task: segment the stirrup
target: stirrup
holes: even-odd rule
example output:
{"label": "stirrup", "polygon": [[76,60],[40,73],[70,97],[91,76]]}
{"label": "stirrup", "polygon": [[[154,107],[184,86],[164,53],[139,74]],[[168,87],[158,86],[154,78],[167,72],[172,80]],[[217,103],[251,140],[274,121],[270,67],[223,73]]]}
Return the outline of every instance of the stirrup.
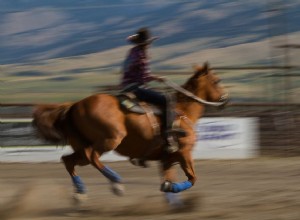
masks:
{"label": "stirrup", "polygon": [[179,149],[179,147],[174,145],[169,145],[171,146],[168,145],[166,150],[168,150],[166,151],[170,154],[177,152]]}
{"label": "stirrup", "polygon": [[176,135],[180,137],[184,137],[187,136],[187,135],[186,131],[180,128],[173,128],[169,131],[167,131],[168,133]]}
{"label": "stirrup", "polygon": [[179,146],[177,142],[176,142],[172,136],[168,136],[166,142],[167,140],[166,147],[166,151],[170,154],[177,152],[179,150]]}

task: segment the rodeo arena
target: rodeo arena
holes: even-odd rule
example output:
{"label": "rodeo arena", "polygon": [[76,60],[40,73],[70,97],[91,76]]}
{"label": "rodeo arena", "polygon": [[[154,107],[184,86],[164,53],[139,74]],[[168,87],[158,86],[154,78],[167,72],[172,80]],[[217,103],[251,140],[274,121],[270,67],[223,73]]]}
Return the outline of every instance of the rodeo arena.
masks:
{"label": "rodeo arena", "polygon": [[[258,1],[216,1],[220,4],[207,1],[133,1],[119,0],[115,2],[101,3],[92,0],[90,6],[81,2],[60,4],[59,0],[44,5],[36,0],[30,0],[30,7],[20,2],[18,7],[8,4],[3,6],[0,40],[1,51],[8,51],[1,56],[0,73],[0,220],[127,219],[170,219],[287,220],[300,220],[300,58],[299,25],[300,1],[269,0],[262,3]],[[139,99],[135,90],[120,88],[123,64],[129,49],[149,44],[151,75],[157,76],[159,82],[149,82],[147,88],[165,95],[171,106],[167,117],[175,130],[166,140],[164,134],[164,110],[158,105]],[[149,31],[146,41],[137,41],[144,30]],[[174,149],[165,147],[169,140]]]}

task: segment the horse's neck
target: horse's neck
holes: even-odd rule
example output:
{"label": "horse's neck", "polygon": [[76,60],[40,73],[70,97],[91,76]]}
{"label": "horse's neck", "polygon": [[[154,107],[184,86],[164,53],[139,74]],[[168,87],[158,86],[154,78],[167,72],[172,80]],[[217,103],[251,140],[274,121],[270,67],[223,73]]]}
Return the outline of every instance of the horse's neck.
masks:
{"label": "horse's neck", "polygon": [[195,101],[193,102],[185,101],[187,102],[178,102],[176,108],[177,109],[187,116],[193,123],[197,123],[196,122],[203,114],[204,110],[204,106],[201,104]]}
{"label": "horse's neck", "polygon": [[[190,98],[188,98],[184,96],[180,96],[180,93],[177,93],[177,103],[176,108],[188,117],[192,122],[192,123],[196,123],[197,120],[203,115],[205,108],[203,104],[201,104],[197,101]],[[195,91],[189,91],[193,94],[205,100],[206,99],[206,95],[204,91],[202,90],[199,94],[195,94]]]}

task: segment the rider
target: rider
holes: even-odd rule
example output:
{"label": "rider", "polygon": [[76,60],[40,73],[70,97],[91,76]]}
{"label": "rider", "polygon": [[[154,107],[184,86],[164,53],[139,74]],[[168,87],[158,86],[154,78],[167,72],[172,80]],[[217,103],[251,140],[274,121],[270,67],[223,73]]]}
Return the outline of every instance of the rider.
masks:
{"label": "rider", "polygon": [[163,82],[165,78],[158,76],[152,75],[149,66],[149,62],[147,52],[147,50],[152,42],[158,38],[156,37],[151,37],[150,32],[147,28],[141,28],[135,34],[128,37],[127,39],[129,42],[134,44],[134,47],[130,50],[124,63],[123,75],[121,84],[125,91],[129,90],[134,93],[137,98],[142,101],[148,102],[162,107],[163,112],[162,117],[162,133],[163,137],[166,141],[166,148],[167,152],[171,153],[177,151],[178,147],[173,144],[172,134],[176,133],[183,136],[186,133],[183,130],[178,128],[174,129],[172,127],[173,120],[173,116],[171,108],[171,100],[168,96],[164,94],[146,87],[146,83],[152,81],[156,81]]}

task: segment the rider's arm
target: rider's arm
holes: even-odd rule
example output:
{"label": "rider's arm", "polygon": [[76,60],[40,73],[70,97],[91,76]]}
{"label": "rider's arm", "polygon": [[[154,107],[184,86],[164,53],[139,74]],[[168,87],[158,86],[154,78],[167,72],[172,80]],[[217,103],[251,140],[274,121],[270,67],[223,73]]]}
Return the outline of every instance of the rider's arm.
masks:
{"label": "rider's arm", "polygon": [[144,50],[140,50],[140,48],[136,48],[131,51],[131,54],[129,66],[129,73],[134,73],[130,75],[132,76],[130,77],[134,77],[136,82],[146,83],[152,81],[160,81],[160,82],[164,81],[164,78],[160,76],[156,76],[151,74],[151,69],[150,71],[149,63],[148,59]]}
{"label": "rider's arm", "polygon": [[164,82],[166,80],[165,77],[159,76],[151,75],[148,77],[152,80],[150,81],[154,80],[152,81]]}

